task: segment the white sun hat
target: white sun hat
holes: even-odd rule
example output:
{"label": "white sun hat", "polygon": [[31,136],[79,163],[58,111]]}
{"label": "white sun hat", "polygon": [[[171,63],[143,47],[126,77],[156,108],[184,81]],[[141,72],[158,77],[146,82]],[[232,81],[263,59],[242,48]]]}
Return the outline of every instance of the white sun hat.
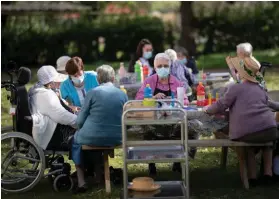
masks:
{"label": "white sun hat", "polygon": [[65,71],[65,69],[67,62],[72,58],[68,56],[62,56],[58,58],[56,63],[57,67],[57,71],[60,72]]}
{"label": "white sun hat", "polygon": [[40,84],[45,85],[51,82],[55,82],[53,81],[58,77],[58,73],[54,67],[50,65],[46,65],[44,66],[43,66],[38,70],[37,75],[39,83],[42,83]]}

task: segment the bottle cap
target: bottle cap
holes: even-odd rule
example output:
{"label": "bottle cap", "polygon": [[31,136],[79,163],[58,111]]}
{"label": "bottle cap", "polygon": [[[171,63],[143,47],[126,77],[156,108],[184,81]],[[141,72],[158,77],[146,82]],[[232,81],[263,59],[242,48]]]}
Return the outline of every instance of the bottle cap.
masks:
{"label": "bottle cap", "polygon": [[120,89],[124,89],[124,85],[120,85]]}
{"label": "bottle cap", "polygon": [[150,87],[150,84],[146,84],[146,87]]}

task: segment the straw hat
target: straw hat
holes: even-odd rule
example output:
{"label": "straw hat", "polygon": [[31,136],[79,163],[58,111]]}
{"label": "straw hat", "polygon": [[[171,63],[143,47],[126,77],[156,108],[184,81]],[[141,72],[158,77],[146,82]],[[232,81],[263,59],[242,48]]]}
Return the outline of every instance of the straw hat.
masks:
{"label": "straw hat", "polygon": [[153,179],[148,177],[137,177],[139,178],[134,178],[132,182],[132,185],[127,188],[133,190],[135,191],[146,192],[148,192],[158,190],[161,186],[157,184],[155,184]]}
{"label": "straw hat", "polygon": [[252,56],[241,59],[240,57],[232,57],[228,56],[226,59],[228,66],[234,68],[240,76],[240,77],[252,82],[259,83],[264,79],[259,71],[261,66],[259,62]]}

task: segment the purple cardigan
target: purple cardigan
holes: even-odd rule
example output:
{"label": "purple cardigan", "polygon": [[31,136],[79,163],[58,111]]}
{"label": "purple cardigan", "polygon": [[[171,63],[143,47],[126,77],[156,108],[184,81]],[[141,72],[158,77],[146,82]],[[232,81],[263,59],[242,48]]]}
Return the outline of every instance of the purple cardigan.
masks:
{"label": "purple cardigan", "polygon": [[[139,90],[136,95],[136,100],[140,100],[144,99],[144,90],[146,86],[146,84],[150,84],[150,86],[154,94],[154,91],[156,87],[156,83],[158,76],[159,75],[155,74],[153,75],[148,77],[144,82]],[[175,95],[176,96],[177,91],[177,87],[183,87],[183,83],[176,79],[174,76],[170,75],[170,84],[171,90]],[[162,90],[167,91],[169,88],[169,84],[161,84],[158,80],[157,87],[158,88]]]}
{"label": "purple cardigan", "polygon": [[207,112],[210,114],[214,114],[224,112],[228,107],[230,116],[229,122],[230,138],[233,139],[237,139],[248,134],[267,129],[272,127],[276,127],[276,123],[275,118],[273,113],[268,106],[268,97],[266,92],[257,84],[250,82],[246,82],[239,84],[235,84],[230,87],[222,98],[221,98],[215,103],[209,107],[208,106]]}

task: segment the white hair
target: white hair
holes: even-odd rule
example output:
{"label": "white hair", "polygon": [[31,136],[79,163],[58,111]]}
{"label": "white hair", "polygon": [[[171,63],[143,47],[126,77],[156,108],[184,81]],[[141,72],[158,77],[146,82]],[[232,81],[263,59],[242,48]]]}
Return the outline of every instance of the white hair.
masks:
{"label": "white hair", "polygon": [[173,63],[176,59],[177,61],[177,55],[176,51],[175,51],[172,49],[168,49],[165,51],[165,55],[166,53],[170,58],[170,59]]}
{"label": "white hair", "polygon": [[249,43],[241,43],[236,46],[238,52],[240,52],[244,53],[245,56],[251,56],[252,54],[253,48],[251,44]]}
{"label": "white hair", "polygon": [[99,83],[100,84],[109,82],[113,82],[114,81],[115,73],[114,69],[111,66],[107,65],[103,65],[99,67],[98,67],[96,71],[97,71],[97,76]]}
{"label": "white hair", "polygon": [[154,67],[157,67],[158,65],[158,61],[164,59],[162,60],[167,60],[169,63],[169,67],[171,64],[171,60],[169,56],[165,53],[159,53],[155,56],[154,61]]}

